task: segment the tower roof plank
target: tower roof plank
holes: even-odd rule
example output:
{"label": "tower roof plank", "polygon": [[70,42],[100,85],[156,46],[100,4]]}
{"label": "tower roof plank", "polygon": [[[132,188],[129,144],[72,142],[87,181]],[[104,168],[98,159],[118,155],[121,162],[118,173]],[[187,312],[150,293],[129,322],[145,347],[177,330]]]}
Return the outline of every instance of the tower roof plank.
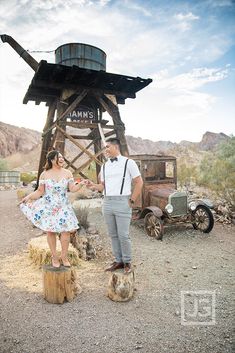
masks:
{"label": "tower roof plank", "polygon": [[77,66],[70,66],[48,63],[45,61],[41,61],[24,97],[23,103],[26,104],[30,101],[40,102],[44,102],[48,104],[58,96],[59,98],[63,89],[71,89],[78,90],[82,88],[87,88],[91,90],[101,91],[105,94],[111,94],[115,95],[117,99],[117,103],[124,104],[126,98],[135,98],[136,93],[151,83],[153,79],[146,79],[111,73],[104,71],[98,71],[89,69],[81,68]]}

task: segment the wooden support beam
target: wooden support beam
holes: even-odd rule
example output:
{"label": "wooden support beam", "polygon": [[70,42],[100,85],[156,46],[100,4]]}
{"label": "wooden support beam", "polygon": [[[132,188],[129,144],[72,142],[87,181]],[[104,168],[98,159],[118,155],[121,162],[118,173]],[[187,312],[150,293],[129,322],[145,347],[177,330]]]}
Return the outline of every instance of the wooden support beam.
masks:
{"label": "wooden support beam", "polygon": [[[97,130],[93,130],[95,140],[94,141],[94,149],[95,153],[99,153],[99,152],[102,148],[101,144],[100,133],[98,129]],[[96,175],[97,183],[99,183],[99,176],[101,167],[100,165],[96,165]],[[102,162],[103,160],[103,156],[101,155],[99,155],[98,159]],[[104,148],[105,146],[105,141],[103,146]]]}
{"label": "wooden support beam", "polygon": [[[104,150],[106,149],[103,148],[86,162],[82,164],[78,169],[77,167],[77,171],[79,174],[81,170],[82,170],[90,164],[93,160],[97,160],[97,157],[103,153],[104,153]],[[99,163],[96,163],[101,166],[104,164],[99,161]]]}
{"label": "wooden support beam", "polygon": [[[55,140],[54,145],[55,149],[59,151],[62,155],[64,155],[65,145],[65,137],[63,133],[57,128],[55,132]],[[58,116],[59,117],[63,114],[66,109],[66,106],[58,100],[57,105],[57,117],[58,125],[56,126],[60,126],[63,131],[67,130],[66,129],[66,123],[65,118],[61,119],[58,120]]]}
{"label": "wooden support beam", "polygon": [[70,167],[74,169],[75,172],[77,169],[65,156],[64,159],[64,160],[67,164],[66,169],[68,169]]}
{"label": "wooden support beam", "polygon": [[[46,156],[51,146],[51,142],[52,132],[51,130],[50,133],[42,139],[42,144],[40,158],[38,170],[37,183],[37,188],[38,186],[39,177],[43,170],[43,168],[46,162]],[[56,108],[57,102],[57,100],[53,100],[55,101],[49,106],[48,111],[46,122],[43,131],[47,129],[53,122]]]}
{"label": "wooden support beam", "polygon": [[[67,120],[66,125],[66,126],[70,126],[76,128],[85,129],[89,128],[90,129],[94,129],[98,128],[98,123],[93,123],[79,122],[81,121],[75,122],[68,122]],[[114,127],[114,125],[103,125],[101,122],[101,126],[103,126],[103,128],[108,129],[113,129]]]}
{"label": "wooden support beam", "polygon": [[74,139],[60,127],[61,126],[56,125],[56,128],[64,134],[64,136],[65,136],[79,148],[91,158],[95,160],[96,163],[102,165],[102,164],[99,160],[94,157],[94,159],[92,153],[85,148],[78,142]]}
{"label": "wooden support beam", "polygon": [[104,134],[105,138],[115,135],[116,137],[116,133],[113,129],[112,131],[110,131]]}
{"label": "wooden support beam", "polygon": [[87,94],[88,93],[88,89],[84,89],[81,93],[68,107],[61,115],[57,117],[57,119],[53,125],[49,128],[48,129],[48,130],[43,133],[43,137],[44,136],[56,126],[60,120],[64,118],[67,115],[74,109],[77,107],[77,106],[83,99]]}
{"label": "wooden support beam", "polygon": [[113,103],[109,98],[110,97],[103,97],[103,98],[97,95],[96,96],[97,99],[103,107],[109,114],[113,119],[114,124],[114,128],[116,132],[117,137],[120,141],[121,145],[121,153],[126,156],[130,155],[129,154],[128,148],[125,136],[125,126],[121,119],[119,111],[118,106]]}
{"label": "wooden support beam", "polygon": [[86,140],[92,140],[92,137],[83,135],[69,135],[75,139]]}
{"label": "wooden support beam", "polygon": [[[77,159],[81,157],[84,153],[84,151],[80,152],[71,162],[68,163],[71,163],[71,167],[72,165],[72,164],[76,162]],[[94,141],[92,139],[92,142],[86,146],[86,149],[89,149],[92,145]],[[70,164],[68,164],[68,166],[66,168],[70,167]]]}

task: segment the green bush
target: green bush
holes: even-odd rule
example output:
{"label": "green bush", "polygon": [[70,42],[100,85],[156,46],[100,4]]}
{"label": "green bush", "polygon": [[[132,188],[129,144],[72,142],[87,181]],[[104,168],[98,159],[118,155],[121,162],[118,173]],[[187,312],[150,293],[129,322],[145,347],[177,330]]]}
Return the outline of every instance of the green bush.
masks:
{"label": "green bush", "polygon": [[183,186],[190,185],[193,181],[195,184],[195,182],[198,177],[197,165],[187,164],[187,162],[182,159],[183,160],[179,160],[177,167],[177,178],[179,186]]}
{"label": "green bush", "polygon": [[22,174],[21,172],[20,179],[20,180],[26,184],[28,184],[32,182],[33,181],[37,180],[37,176],[35,174],[31,173],[29,173],[23,172]]}
{"label": "green bush", "polygon": [[209,153],[205,156],[200,165],[200,176],[198,179],[199,184],[210,188],[211,190],[215,191],[217,195],[222,197],[234,206],[235,206],[235,138],[233,135],[230,140],[226,142],[219,145],[218,150],[214,153]]}
{"label": "green bush", "polygon": [[5,159],[1,158],[0,159],[0,171],[7,171],[9,169],[7,163],[7,161]]}

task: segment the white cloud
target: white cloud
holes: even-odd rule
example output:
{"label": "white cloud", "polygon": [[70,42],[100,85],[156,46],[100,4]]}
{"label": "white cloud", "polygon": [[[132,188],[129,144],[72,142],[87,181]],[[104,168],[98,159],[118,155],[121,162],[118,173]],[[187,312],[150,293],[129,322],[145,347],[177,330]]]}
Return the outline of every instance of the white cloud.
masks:
{"label": "white cloud", "polygon": [[156,86],[160,88],[166,88],[176,90],[193,90],[203,86],[205,84],[218,81],[223,80],[228,77],[229,72],[228,68],[224,69],[218,68],[196,68],[192,70],[192,71],[171,77],[169,77],[169,73],[167,70],[163,70],[156,74],[154,76],[156,80]]}
{"label": "white cloud", "polygon": [[186,14],[181,13],[175,14],[174,17],[177,21],[176,27],[182,31],[183,32],[188,30],[191,29],[192,25],[191,24],[192,21],[199,20],[199,16],[194,16],[192,12],[190,12]]}
{"label": "white cloud", "polygon": [[178,20],[181,21],[193,21],[199,19],[199,16],[196,16],[191,13],[193,12],[188,12],[190,13],[184,14],[180,13],[175,15],[174,17]]}
{"label": "white cloud", "polygon": [[151,11],[149,11],[149,9],[145,6],[144,5],[144,1],[142,6],[138,5],[135,1],[135,4],[133,1],[125,0],[124,3],[124,4],[129,10],[133,10],[139,12],[143,15],[147,17],[151,17],[152,15]]}

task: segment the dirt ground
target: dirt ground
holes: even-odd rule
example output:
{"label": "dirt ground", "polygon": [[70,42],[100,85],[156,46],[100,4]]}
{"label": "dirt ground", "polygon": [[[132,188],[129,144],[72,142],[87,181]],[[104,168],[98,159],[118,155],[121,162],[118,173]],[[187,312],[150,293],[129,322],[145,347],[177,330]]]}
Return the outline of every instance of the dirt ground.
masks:
{"label": "dirt ground", "polygon": [[99,229],[101,242],[105,256],[89,262],[82,261],[77,270],[82,291],[73,302],[61,305],[49,304],[42,297],[42,284],[41,271],[31,264],[27,252],[27,243],[33,237],[42,235],[41,231],[31,226],[17,207],[16,191],[0,191],[1,233],[0,256],[0,353],[117,353],[121,352],[130,353],[138,351],[146,353],[158,352],[193,353],[223,353],[234,352],[233,337],[234,317],[234,258],[233,254],[234,244],[234,226],[217,225],[209,235],[202,234],[192,229],[191,225],[167,228],[162,242],[148,238],[141,227],[131,226],[136,282],[136,290],[134,298],[126,303],[114,303],[105,296],[108,279],[108,275],[102,271],[107,264],[107,256],[111,251],[100,209],[90,210],[89,220]]}

